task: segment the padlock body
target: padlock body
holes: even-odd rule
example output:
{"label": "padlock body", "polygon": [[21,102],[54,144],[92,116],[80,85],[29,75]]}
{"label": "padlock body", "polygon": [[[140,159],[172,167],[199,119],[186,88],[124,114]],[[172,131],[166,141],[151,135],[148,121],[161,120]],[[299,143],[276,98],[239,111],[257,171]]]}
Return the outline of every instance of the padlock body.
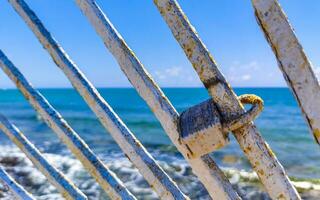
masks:
{"label": "padlock body", "polygon": [[190,157],[193,158],[197,158],[203,155],[207,154],[224,146],[229,142],[228,134],[222,132],[222,127],[219,113],[216,108],[216,107],[211,99],[190,108],[183,112],[180,116],[180,126],[181,142],[188,148]]}

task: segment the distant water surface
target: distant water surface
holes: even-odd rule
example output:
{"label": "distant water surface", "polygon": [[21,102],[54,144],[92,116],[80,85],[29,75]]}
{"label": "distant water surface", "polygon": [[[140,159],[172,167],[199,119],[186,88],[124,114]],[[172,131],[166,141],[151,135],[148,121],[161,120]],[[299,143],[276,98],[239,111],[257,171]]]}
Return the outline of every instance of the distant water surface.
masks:
{"label": "distant water surface", "polygon": [[[299,179],[320,179],[320,149],[315,143],[302,116],[301,112],[290,91],[286,88],[239,88],[235,90],[238,95],[249,93],[256,94],[263,98],[265,105],[264,110],[256,121],[256,125],[290,176]],[[112,89],[98,89],[103,96],[132,131],[154,156],[158,160],[165,163],[178,162],[185,164],[182,157],[166,135],[161,126],[146,104],[132,88],[114,88]],[[113,140],[78,94],[73,89],[40,89],[42,93],[98,155],[106,161],[117,156],[124,157]],[[20,130],[44,152],[71,158],[71,154],[46,125],[19,92],[13,89],[0,90],[0,112],[8,117],[10,121],[14,122]],[[166,88],[164,92],[177,110],[181,112],[191,106],[201,102],[209,98],[205,90],[200,88]],[[215,159],[220,166],[233,169],[250,171],[250,166],[234,138],[232,136],[230,145],[214,153]],[[2,132],[0,136],[0,146],[7,147],[13,145]]]}

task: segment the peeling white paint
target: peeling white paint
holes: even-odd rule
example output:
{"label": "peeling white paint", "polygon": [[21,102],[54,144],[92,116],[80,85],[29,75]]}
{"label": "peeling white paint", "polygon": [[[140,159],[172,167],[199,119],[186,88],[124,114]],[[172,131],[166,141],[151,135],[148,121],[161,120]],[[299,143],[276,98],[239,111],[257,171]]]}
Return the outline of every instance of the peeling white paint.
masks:
{"label": "peeling white paint", "polygon": [[[74,87],[84,99],[103,125],[110,133],[125,154],[138,169],[153,189],[156,191],[160,198],[167,199],[176,199],[180,200],[185,199],[189,199],[180,190],[172,180],[156,162],[134,135],[131,132],[102,97],[93,85],[89,81],[68,56],[51,35],[38,18],[31,10],[23,0],[9,0],[15,9],[26,22],[44,47],[44,48],[48,50],[54,61],[62,70],[68,78]],[[104,188],[109,194],[111,198],[116,198],[130,199],[134,198],[123,185],[119,185],[120,190],[111,185],[106,185],[104,181]],[[93,174],[97,174],[93,169],[89,171]],[[102,180],[98,183],[102,184]]]}
{"label": "peeling white paint", "polygon": [[320,86],[313,70],[313,68],[297,38],[285,14],[276,0],[254,0],[252,1],[255,11],[256,19],[262,30],[276,57],[279,66],[288,85],[293,93],[310,128],[317,143],[320,144]]}
{"label": "peeling white paint", "polygon": [[102,39],[104,43],[117,60],[121,68],[128,78],[131,83],[136,89],[140,95],[147,103],[158,119],[172,141],[183,155],[189,162],[192,167],[193,171],[199,178],[207,189],[212,198],[217,199],[240,199],[237,193],[233,190],[232,186],[219,168],[209,155],[202,156],[201,158],[191,159],[187,148],[179,142],[179,136],[180,138],[178,119],[179,121],[179,115],[172,105],[160,89],[155,83],[149,74],[128,46],[109,20],[93,0],[77,0],[76,2],[92,24]]}
{"label": "peeling white paint", "polygon": [[25,200],[35,200],[35,198],[29,193],[10,176],[1,166],[0,168],[0,178],[10,189],[18,199]]}
{"label": "peeling white paint", "polygon": [[0,50],[0,66],[10,79],[14,82],[16,86],[30,103],[33,107],[40,115],[51,129],[56,133],[61,140],[71,151],[87,170],[97,181],[110,197],[114,199],[121,199],[121,198],[134,200],[135,198],[126,188],[124,185],[116,176],[92,151],[88,146],[68,124],[62,117],[49,103],[41,94],[40,92],[33,88],[33,87],[23,75],[5,55]]}
{"label": "peeling white paint", "polygon": [[[194,172],[199,178],[207,189],[211,197],[215,199],[240,199],[225,176],[210,156],[200,153],[201,157],[193,157],[190,153],[190,149],[181,140],[179,115],[175,109],[116,30],[108,19],[97,5],[94,0],[76,0],[83,13],[87,16],[106,46],[117,60],[121,68],[140,95],[147,103],[158,119],[174,144],[189,162]],[[160,167],[135,137],[58,44],[23,0],[8,0],[26,22],[50,54],[57,65],[61,68],[72,83],[98,117],[101,122],[114,138],[127,156],[131,160],[162,199],[188,199]],[[253,0],[255,10],[258,21],[274,51],[286,79],[293,91],[313,133],[319,143],[320,137],[320,119],[318,115],[320,108],[316,103],[320,96],[320,88],[311,66],[302,49],[277,1],[273,0]],[[223,121],[227,122],[243,115],[241,124],[254,119],[244,115],[245,111],[240,101],[220,71],[211,55],[202,42],[175,0],[153,0],[199,76],[212,98]],[[27,82],[19,71],[10,63],[1,61],[2,67],[8,75],[50,126],[61,138],[75,154],[113,199],[135,199],[111,171],[100,162],[86,145],[44,98]],[[251,122],[246,126],[236,129],[233,133],[272,199],[301,199],[285,173],[284,169],[261,136],[254,124]],[[251,109],[252,112],[258,112],[257,107]],[[243,76],[242,79],[249,79],[249,76]],[[229,127],[239,125],[231,123]],[[93,162],[103,168],[97,167]],[[83,150],[88,153],[83,155]],[[226,127],[220,127],[221,131]],[[87,156],[93,156],[93,160]]]}
{"label": "peeling white paint", "polygon": [[[244,111],[243,107],[221,72],[219,70],[213,58],[198,36],[194,28],[190,23],[178,4],[176,0],[154,0],[155,3],[166,22],[170,28],[174,36],[184,50],[185,53],[195,69],[204,85],[207,89],[213,100],[216,104],[222,116],[226,120],[243,113]],[[262,137],[252,122],[248,126],[238,129],[233,132],[242,149],[265,187],[271,198],[276,199],[300,199],[300,198],[296,190],[291,183],[283,168]]]}
{"label": "peeling white paint", "polygon": [[10,139],[14,143],[21,149],[32,162],[36,167],[38,169],[48,178],[49,182],[53,184],[62,195],[64,197],[67,199],[87,200],[87,198],[72,182],[57,169],[53,165],[48,162],[40,152],[24,135],[18,128],[7,120],[4,116],[0,114],[0,130],[6,134]]}

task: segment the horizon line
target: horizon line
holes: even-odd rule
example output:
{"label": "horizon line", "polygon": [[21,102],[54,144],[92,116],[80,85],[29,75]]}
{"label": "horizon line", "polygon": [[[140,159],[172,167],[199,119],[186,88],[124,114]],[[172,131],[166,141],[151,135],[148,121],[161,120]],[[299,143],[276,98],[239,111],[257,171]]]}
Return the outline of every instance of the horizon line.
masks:
{"label": "horizon line", "polygon": [[[286,86],[236,86],[231,88],[240,89],[242,88],[245,89],[251,88],[254,89],[262,88],[260,89],[277,88],[289,88]],[[188,87],[182,86],[173,87],[171,86],[166,86],[164,87],[159,87],[162,89],[198,89],[202,88],[205,89],[205,87],[197,86],[192,86]],[[94,88],[101,89],[135,89],[134,87],[130,86],[123,86],[125,87],[118,86],[112,87],[108,87],[102,86],[104,87],[96,87]],[[34,87],[37,89],[74,89],[73,87]],[[18,90],[18,88],[13,87],[10,87],[6,88],[0,88],[0,90]]]}

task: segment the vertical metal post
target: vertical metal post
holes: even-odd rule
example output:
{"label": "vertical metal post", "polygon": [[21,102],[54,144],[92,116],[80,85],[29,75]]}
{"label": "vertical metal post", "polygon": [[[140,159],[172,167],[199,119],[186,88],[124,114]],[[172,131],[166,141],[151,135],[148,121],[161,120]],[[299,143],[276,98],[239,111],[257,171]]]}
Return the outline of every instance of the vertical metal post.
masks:
{"label": "vertical metal post", "polygon": [[105,15],[97,5],[94,0],[77,0],[76,2],[92,24],[102,39],[104,43],[117,60],[121,68],[140,95],[147,103],[158,119],[172,141],[183,155],[188,161],[192,167],[193,171],[200,179],[208,191],[211,197],[215,199],[240,199],[237,193],[233,190],[232,186],[213,160],[209,155],[202,156],[201,158],[191,159],[187,147],[179,142],[179,136],[180,138],[178,122],[179,115],[172,105],[165,96],[161,90],[152,79],[138,59],[119,34]]}
{"label": "vertical metal post", "polygon": [[[178,4],[176,0],[154,0],[154,2],[163,17],[170,28],[174,36],[182,48],[195,69],[204,85],[207,89],[210,95],[217,106],[224,119],[230,119],[233,117],[243,113],[244,109],[229,84],[223,76],[213,58],[200,39],[194,28],[190,23]],[[300,199],[299,195],[287,176],[283,168],[267,144],[261,136],[259,132],[252,122],[248,125],[233,132],[234,135],[251,164],[253,168],[257,173],[272,199]]]}
{"label": "vertical metal post", "polygon": [[296,36],[286,16],[277,0],[252,0],[252,2],[255,12],[256,19],[273,51],[277,59],[279,68],[280,68],[287,83],[295,97],[298,103],[310,129],[317,143],[320,144],[320,88],[319,83],[313,71],[312,66]]}

